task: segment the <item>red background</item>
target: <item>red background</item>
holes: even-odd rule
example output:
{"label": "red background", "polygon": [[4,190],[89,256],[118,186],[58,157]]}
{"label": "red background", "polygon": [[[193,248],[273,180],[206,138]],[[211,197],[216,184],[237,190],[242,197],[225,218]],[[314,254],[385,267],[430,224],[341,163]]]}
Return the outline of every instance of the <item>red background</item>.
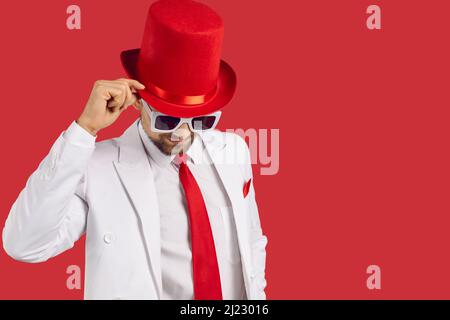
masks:
{"label": "red background", "polygon": [[[448,1],[283,0],[273,1],[203,0],[223,16],[225,23],[224,57],[238,73],[238,91],[223,116],[220,128],[280,128],[280,172],[273,176],[259,176],[259,165],[254,165],[256,190],[264,232],[269,238],[267,266],[268,299],[351,298],[450,298],[449,215],[450,211],[449,130],[449,46]],[[0,13],[1,51],[1,101],[0,134],[2,138],[0,219],[2,226],[13,202],[56,138],[82,111],[95,80],[124,77],[119,60],[120,50],[139,47],[149,1],[74,0],[30,1],[2,2]],[[84,265],[84,240],[80,240],[73,249],[43,264],[26,264],[14,261],[0,252],[0,298],[78,299],[83,297],[82,290],[66,290],[66,267],[71,264]],[[139,115],[131,107],[115,125],[101,132],[100,140],[117,136]],[[382,31],[371,31],[366,28],[366,7],[376,3],[382,7]],[[70,31],[65,27],[66,9],[71,3],[81,6],[82,31]],[[370,291],[366,286],[366,267],[374,263],[381,267],[382,289]]]}

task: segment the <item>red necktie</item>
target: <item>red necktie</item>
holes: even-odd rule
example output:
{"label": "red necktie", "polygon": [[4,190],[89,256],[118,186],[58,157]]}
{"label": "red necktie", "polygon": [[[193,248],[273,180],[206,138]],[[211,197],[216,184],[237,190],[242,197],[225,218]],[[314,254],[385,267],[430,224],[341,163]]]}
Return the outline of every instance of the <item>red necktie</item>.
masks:
{"label": "red necktie", "polygon": [[179,172],[179,177],[185,193],[189,214],[189,218],[192,253],[193,275],[194,300],[222,300],[222,294],[220,277],[214,241],[209,219],[207,211],[201,191],[195,179],[186,163],[186,154],[178,154]]}

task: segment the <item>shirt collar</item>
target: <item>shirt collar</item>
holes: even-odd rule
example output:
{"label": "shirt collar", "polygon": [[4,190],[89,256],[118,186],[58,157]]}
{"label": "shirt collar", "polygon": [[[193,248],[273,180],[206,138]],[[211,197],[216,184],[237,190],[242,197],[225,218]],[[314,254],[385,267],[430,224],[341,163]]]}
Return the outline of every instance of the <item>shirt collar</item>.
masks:
{"label": "shirt collar", "polygon": [[[158,166],[163,167],[168,165],[174,160],[176,155],[167,155],[160,151],[158,147],[151,140],[146,133],[143,127],[140,118],[138,121],[138,126],[139,134],[144,145],[147,154]],[[188,156],[188,160],[196,164],[201,162],[203,155],[204,146],[200,136],[194,133],[194,138],[192,143],[187,150],[186,155]]]}

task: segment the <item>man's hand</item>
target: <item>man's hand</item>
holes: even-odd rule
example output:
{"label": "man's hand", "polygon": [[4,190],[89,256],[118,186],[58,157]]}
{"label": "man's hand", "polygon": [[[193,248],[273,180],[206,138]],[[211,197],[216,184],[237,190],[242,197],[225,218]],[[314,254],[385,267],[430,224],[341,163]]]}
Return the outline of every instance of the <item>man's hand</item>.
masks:
{"label": "man's hand", "polygon": [[76,121],[78,124],[94,136],[96,136],[98,131],[109,126],[115,122],[121,113],[131,105],[135,105],[138,100],[136,94],[137,90],[142,90],[146,87],[136,80],[128,79],[119,79],[111,81],[105,80],[99,80],[95,82],[91,94],[85,107],[81,115]]}

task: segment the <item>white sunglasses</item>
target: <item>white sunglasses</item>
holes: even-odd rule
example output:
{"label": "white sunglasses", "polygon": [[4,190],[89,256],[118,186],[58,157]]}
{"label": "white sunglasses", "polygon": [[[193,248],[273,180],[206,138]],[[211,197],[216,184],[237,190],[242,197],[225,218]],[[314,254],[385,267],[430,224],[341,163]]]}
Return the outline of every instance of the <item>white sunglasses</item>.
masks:
{"label": "white sunglasses", "polygon": [[183,118],[170,116],[157,111],[152,110],[145,100],[141,99],[141,101],[145,108],[151,119],[151,130],[155,132],[162,133],[167,133],[176,131],[183,123],[187,123],[191,131],[200,133],[206,131],[213,130],[216,126],[219,120],[221,115],[221,111],[217,111],[213,113],[206,115],[188,118]]}

